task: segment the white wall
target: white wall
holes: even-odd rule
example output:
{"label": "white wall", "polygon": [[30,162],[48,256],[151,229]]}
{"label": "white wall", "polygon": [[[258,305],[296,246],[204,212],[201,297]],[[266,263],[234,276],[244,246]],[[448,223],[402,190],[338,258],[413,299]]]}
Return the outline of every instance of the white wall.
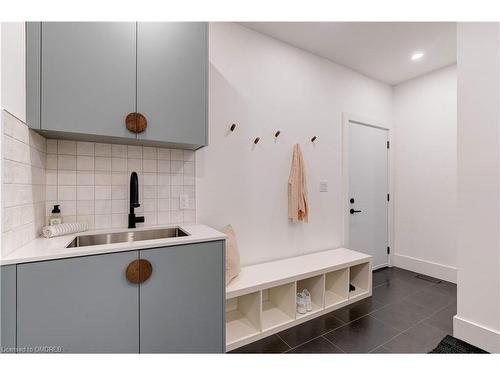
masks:
{"label": "white wall", "polygon": [[9,108],[9,112],[24,122],[26,121],[26,105],[25,86],[26,82],[25,75],[25,22],[1,22],[1,42],[2,56],[1,67],[2,83],[1,87],[2,95],[2,100],[1,104],[2,108]]}
{"label": "white wall", "polygon": [[456,282],[457,191],[457,85],[456,66],[450,66],[398,85],[394,87],[395,168],[394,221],[394,265],[450,281]]}
{"label": "white wall", "polygon": [[[228,223],[233,225],[238,236],[242,265],[256,263],[340,246],[342,241],[341,140],[342,112],[348,112],[390,125],[392,113],[392,90],[390,86],[377,82],[331,62],[235,24],[211,23],[210,31],[209,146],[197,151],[197,207],[198,221],[219,228]],[[295,142],[300,143],[306,163],[309,188],[310,222],[306,224],[290,224],[287,218],[287,181],[289,173],[292,147]],[[329,180],[329,190],[325,193],[319,193],[319,180]],[[228,130],[232,122],[238,125],[232,134]],[[274,136],[275,130],[282,130],[276,143]],[[253,141],[256,136],[262,140],[254,148]],[[312,136],[318,137],[315,145],[310,142]]]}
{"label": "white wall", "polygon": [[500,155],[500,23],[459,23],[457,32],[458,62],[458,203],[459,210],[457,254],[458,258],[458,294],[457,315],[454,320],[454,336],[492,352],[500,352]]}

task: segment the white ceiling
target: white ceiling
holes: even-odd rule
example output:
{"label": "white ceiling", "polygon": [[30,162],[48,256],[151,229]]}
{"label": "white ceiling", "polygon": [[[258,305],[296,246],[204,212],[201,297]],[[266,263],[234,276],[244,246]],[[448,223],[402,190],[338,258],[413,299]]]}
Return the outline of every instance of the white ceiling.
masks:
{"label": "white ceiling", "polygon": [[[370,77],[392,85],[397,84],[456,62],[456,23],[450,23],[410,22],[406,23],[374,22],[243,22],[242,25],[328,59]],[[411,55],[418,50],[426,53],[420,61],[411,61]]]}

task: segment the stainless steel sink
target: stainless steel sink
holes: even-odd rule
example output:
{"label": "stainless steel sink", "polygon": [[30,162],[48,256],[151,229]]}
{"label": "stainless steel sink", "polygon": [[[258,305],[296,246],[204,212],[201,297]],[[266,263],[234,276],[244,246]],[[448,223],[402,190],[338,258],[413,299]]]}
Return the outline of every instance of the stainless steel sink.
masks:
{"label": "stainless steel sink", "polygon": [[172,228],[158,229],[135,231],[126,232],[108,233],[92,235],[87,235],[77,236],[66,248],[100,245],[107,244],[128,242],[167,238],[188,236],[190,235],[177,226]]}

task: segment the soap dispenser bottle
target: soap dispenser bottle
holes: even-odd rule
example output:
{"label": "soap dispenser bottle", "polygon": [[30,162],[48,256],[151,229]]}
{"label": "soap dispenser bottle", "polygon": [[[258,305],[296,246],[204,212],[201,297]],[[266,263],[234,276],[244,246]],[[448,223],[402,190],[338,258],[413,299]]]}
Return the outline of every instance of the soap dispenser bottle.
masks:
{"label": "soap dispenser bottle", "polygon": [[49,221],[49,224],[52,225],[60,224],[62,223],[62,219],[61,212],[59,208],[59,205],[54,205]]}

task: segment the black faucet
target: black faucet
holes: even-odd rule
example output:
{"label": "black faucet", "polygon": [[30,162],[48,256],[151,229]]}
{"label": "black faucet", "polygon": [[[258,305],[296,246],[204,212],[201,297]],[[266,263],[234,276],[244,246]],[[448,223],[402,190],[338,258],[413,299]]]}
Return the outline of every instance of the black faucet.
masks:
{"label": "black faucet", "polygon": [[136,228],[136,223],[144,223],[144,216],[135,217],[134,208],[140,207],[139,200],[139,190],[138,177],[136,172],[132,172],[130,179],[130,211],[128,217],[128,228]]}

